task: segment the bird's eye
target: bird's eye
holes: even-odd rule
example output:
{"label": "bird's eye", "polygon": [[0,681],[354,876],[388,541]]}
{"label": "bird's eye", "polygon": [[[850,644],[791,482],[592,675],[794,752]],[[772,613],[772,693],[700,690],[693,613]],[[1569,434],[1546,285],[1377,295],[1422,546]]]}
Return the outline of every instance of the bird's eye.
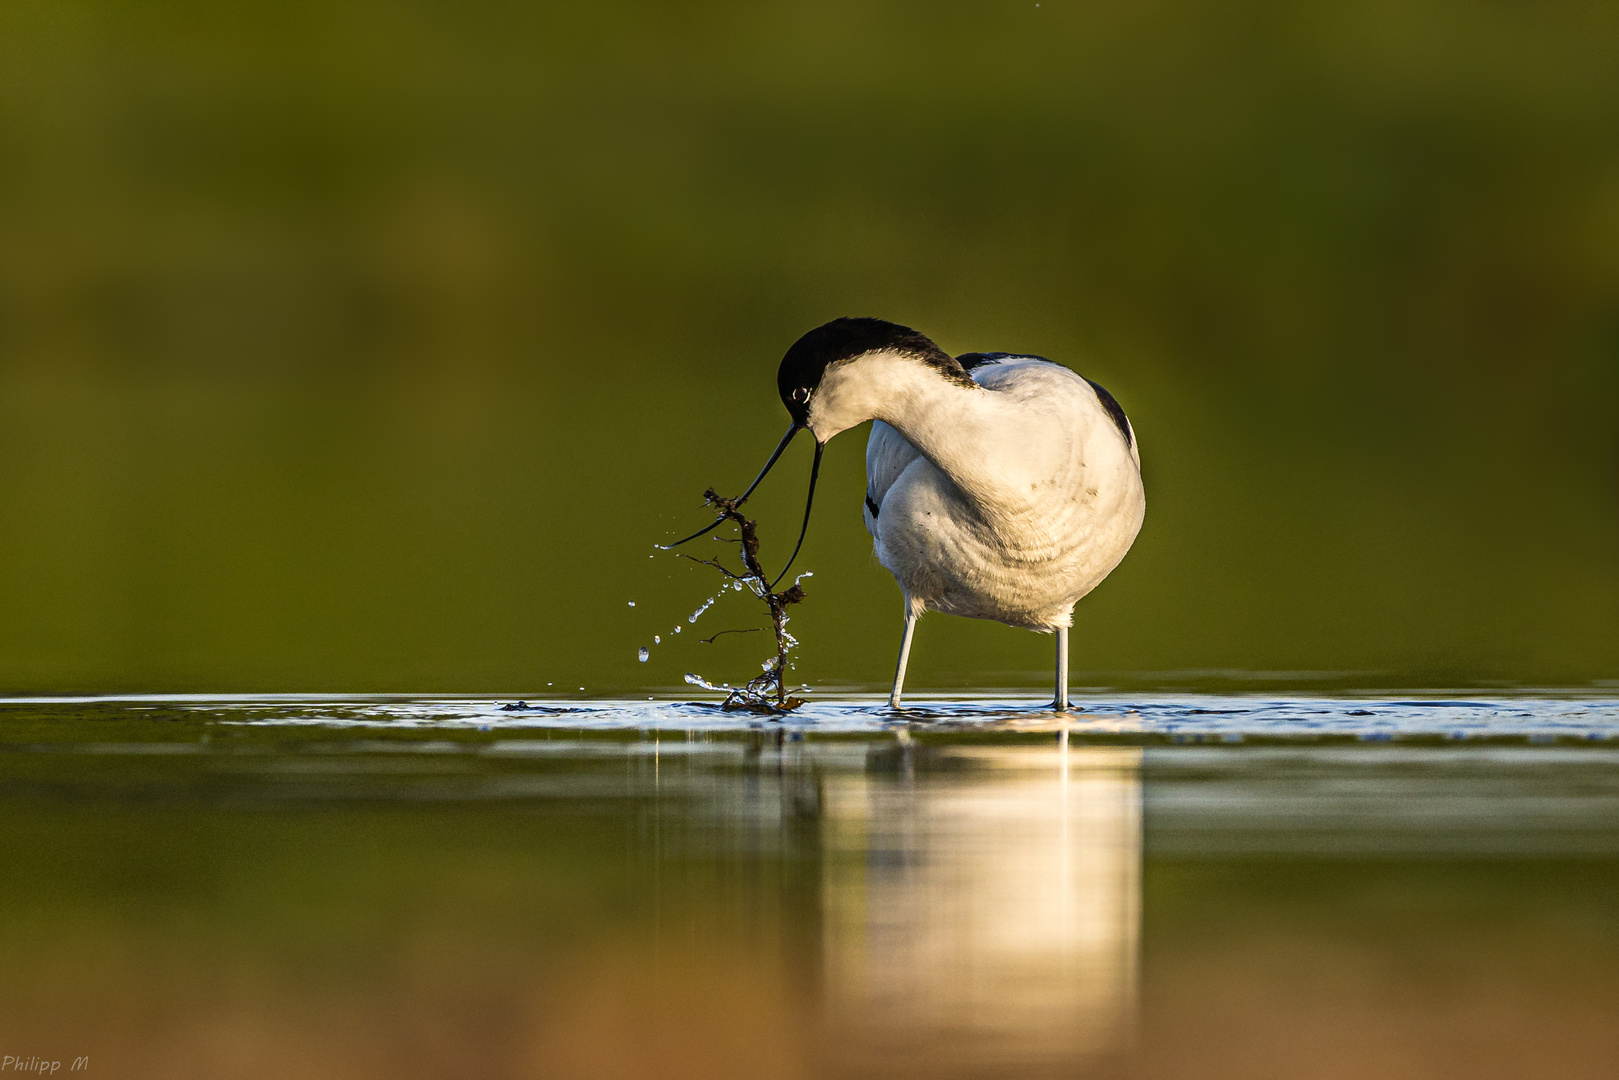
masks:
{"label": "bird's eye", "polygon": [[810,393],[809,389],[805,387],[799,387],[794,390],[791,396],[793,400],[800,402],[804,402],[808,400]]}

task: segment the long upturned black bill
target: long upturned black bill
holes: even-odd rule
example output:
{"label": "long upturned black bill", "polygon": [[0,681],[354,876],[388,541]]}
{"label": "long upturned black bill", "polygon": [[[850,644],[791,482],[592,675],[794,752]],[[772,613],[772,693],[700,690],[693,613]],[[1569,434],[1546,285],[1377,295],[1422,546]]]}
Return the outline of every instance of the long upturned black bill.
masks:
{"label": "long upturned black bill", "polygon": [[[734,505],[740,506],[749,497],[777,462],[794,437],[803,428],[795,423],[788,430],[756,478]],[[681,545],[708,533],[727,519],[721,515],[708,525],[687,537],[666,545],[661,545],[662,549],[667,550]],[[817,453],[817,469],[819,460],[819,443]]]}
{"label": "long upturned black bill", "polygon": [[792,554],[777,579],[770,585],[772,592],[787,573],[802,547],[808,526],[819,469],[825,444],[817,440],[804,516],[800,536]]}

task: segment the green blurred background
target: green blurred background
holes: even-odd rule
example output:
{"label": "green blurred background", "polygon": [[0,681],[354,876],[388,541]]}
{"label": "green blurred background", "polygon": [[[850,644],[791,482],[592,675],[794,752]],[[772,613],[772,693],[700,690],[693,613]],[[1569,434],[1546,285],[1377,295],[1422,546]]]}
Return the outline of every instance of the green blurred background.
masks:
{"label": "green blurred background", "polygon": [[[1586,686],[1619,679],[1619,9],[1609,2],[1026,2],[593,4],[11,0],[0,7],[0,692],[174,691],[620,692],[677,685],[687,669],[734,681],[755,672],[765,642],[740,634],[706,646],[668,632],[713,591],[713,576],[651,548],[702,521],[701,489],[740,490],[785,428],[773,370],[798,334],[836,315],[869,313],[918,327],[950,350],[1031,350],[1065,361],[1108,387],[1131,412],[1143,449],[1150,510],[1135,551],[1076,614],[1076,682],[1112,686]],[[890,675],[900,603],[861,526],[863,429],[833,442],[804,559],[811,596],[796,618],[799,676],[818,686],[881,685]],[[1032,686],[1048,678],[1050,639],[938,615],[923,622],[912,664],[915,687]],[[755,503],[770,562],[795,533],[810,451],[799,445]],[[738,596],[703,617],[703,632],[762,624]]]}

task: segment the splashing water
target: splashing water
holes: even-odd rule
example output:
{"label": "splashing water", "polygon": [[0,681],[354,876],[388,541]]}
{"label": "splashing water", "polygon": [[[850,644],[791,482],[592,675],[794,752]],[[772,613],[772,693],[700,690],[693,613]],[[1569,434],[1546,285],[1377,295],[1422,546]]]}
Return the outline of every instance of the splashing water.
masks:
{"label": "splashing water", "polygon": [[[737,542],[743,571],[732,570],[720,561],[682,554],[683,558],[714,568],[726,578],[718,590],[687,618],[692,625],[726,592],[750,592],[768,606],[776,647],[775,656],[760,663],[762,673],[735,689],[723,681],[718,687],[692,673],[687,673],[687,683],[726,693],[721,706],[725,711],[743,710],[774,715],[785,713],[803,704],[802,698],[788,697],[784,676],[792,666],[787,654],[799,643],[787,632],[788,608],[806,598],[799,583],[814,572],[802,571],[788,589],[776,593],[758,558],[759,544],[755,523],[737,511],[738,500],[721,497],[711,488],[705,492],[705,503],[721,511],[720,521],[731,521],[738,529]],[[753,630],[727,630],[720,633],[749,633]]]}

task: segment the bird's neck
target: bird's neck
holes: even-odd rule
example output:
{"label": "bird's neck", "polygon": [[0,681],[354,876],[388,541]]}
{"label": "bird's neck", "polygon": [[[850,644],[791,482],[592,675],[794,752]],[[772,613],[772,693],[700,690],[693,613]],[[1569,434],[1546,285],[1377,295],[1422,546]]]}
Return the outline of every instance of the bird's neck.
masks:
{"label": "bird's neck", "polygon": [[1014,418],[1008,416],[1000,396],[974,384],[951,379],[930,366],[900,354],[874,353],[829,370],[817,391],[809,426],[820,441],[869,419],[882,420],[897,431],[974,501],[989,507],[1004,501],[1009,493],[1005,473],[1027,455],[1029,447],[1020,446]]}

